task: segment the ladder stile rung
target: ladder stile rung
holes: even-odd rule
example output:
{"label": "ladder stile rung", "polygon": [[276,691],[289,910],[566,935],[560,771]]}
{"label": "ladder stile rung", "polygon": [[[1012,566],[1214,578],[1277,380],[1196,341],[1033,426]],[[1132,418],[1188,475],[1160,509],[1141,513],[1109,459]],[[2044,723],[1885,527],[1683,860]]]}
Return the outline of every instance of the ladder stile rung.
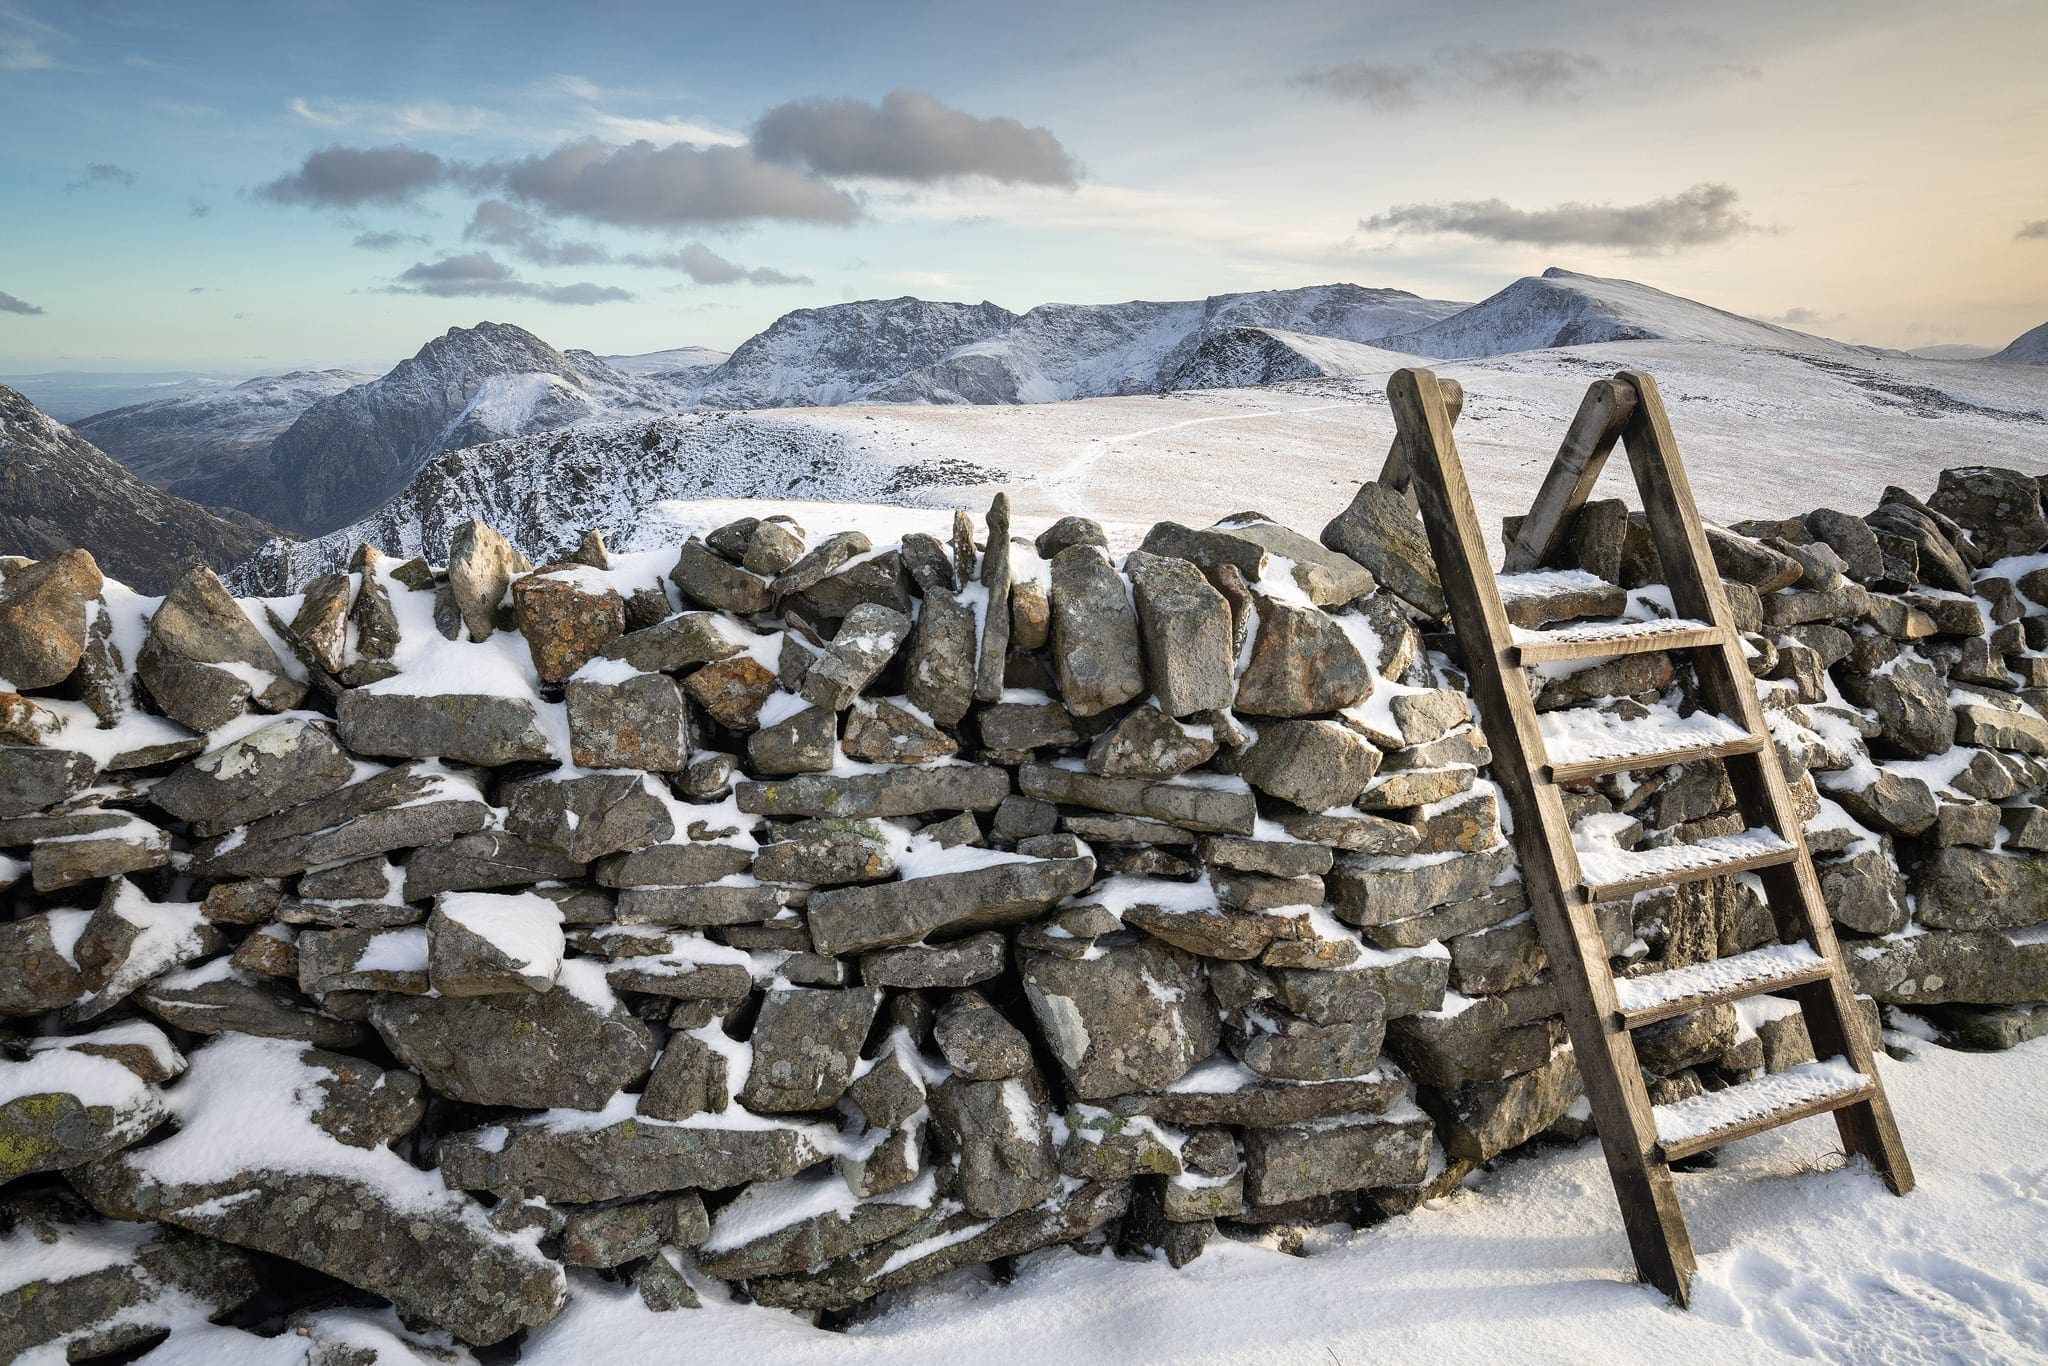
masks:
{"label": "ladder stile rung", "polygon": [[1834,963],[1807,943],[1772,945],[1676,969],[1617,979],[1615,983],[1622,1024],[1631,1029],[1725,1003],[1826,979],[1834,971]]}

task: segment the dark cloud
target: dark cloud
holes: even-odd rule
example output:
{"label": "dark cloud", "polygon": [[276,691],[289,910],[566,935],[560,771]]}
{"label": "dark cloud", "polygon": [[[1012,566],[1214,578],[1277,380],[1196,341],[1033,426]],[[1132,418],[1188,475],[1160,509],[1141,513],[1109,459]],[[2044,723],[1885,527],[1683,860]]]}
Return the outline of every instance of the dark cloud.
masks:
{"label": "dark cloud", "polygon": [[109,163],[93,163],[88,165],[83,176],[79,180],[66,185],[68,192],[97,187],[132,187],[136,181],[135,173],[121,166]]}
{"label": "dark cloud", "polygon": [[801,100],[771,108],[752,129],[753,148],[766,160],[803,166],[827,176],[863,176],[920,183],[982,175],[1006,183],[1074,186],[1079,180],[1080,166],[1048,129],[1030,127],[1007,117],[976,117],[917,91],[899,90],[885,95],[879,106],[851,98]]}
{"label": "dark cloud", "polygon": [[0,291],[0,313],[9,313],[30,316],[39,316],[45,313],[44,309],[3,291]]}
{"label": "dark cloud", "polygon": [[1419,87],[1429,76],[1429,70],[1420,66],[1354,61],[1331,66],[1311,69],[1300,73],[1294,79],[1295,84],[1358,102],[1373,108],[1391,110],[1413,108],[1419,101]]}
{"label": "dark cloud", "polygon": [[1396,206],[1359,222],[1362,229],[1381,232],[1435,234],[1456,233],[1498,242],[1550,247],[1572,245],[1619,249],[1636,254],[1651,254],[1723,241],[1755,229],[1748,216],[1737,207],[1738,192],[1724,184],[1702,183],[1678,194],[1633,205],[1567,203],[1543,210],[1520,210],[1499,199]]}
{"label": "dark cloud", "polygon": [[680,270],[699,285],[720,285],[744,282],[756,285],[808,285],[815,282],[808,276],[787,273],[766,267],[748,268],[721,256],[702,244],[693,242],[677,251],[657,254],[635,254],[620,258],[626,264],[643,267]]}
{"label": "dark cloud", "polygon": [[2015,235],[2016,239],[2023,240],[2048,240],[2048,219],[2040,219],[2023,224]]}
{"label": "dark cloud", "polygon": [[547,265],[580,265],[604,263],[610,259],[609,251],[599,244],[583,241],[556,242],[549,235],[543,222],[528,211],[501,200],[492,199],[479,203],[464,233],[464,239],[506,247],[528,262]]}
{"label": "dark cloud", "polygon": [[663,147],[644,140],[616,147],[591,139],[568,143],[549,153],[479,168],[476,178],[497,181],[515,198],[556,214],[625,227],[668,229],[772,219],[848,224],[860,215],[859,203],[844,191],[800,169],[759,159],[749,148],[675,143]]}
{"label": "dark cloud", "polygon": [[353,239],[352,245],[359,248],[376,251],[387,251],[410,245],[425,245],[430,240],[426,235],[390,230],[364,230]]}
{"label": "dark cloud", "polygon": [[1472,43],[1446,49],[1436,55],[1442,69],[1462,74],[1466,81],[1484,90],[1508,93],[1530,104],[1576,101],[1589,83],[1605,79],[1605,66],[1596,56],[1553,48],[1496,50]]}
{"label": "dark cloud", "polygon": [[450,178],[452,166],[437,155],[399,146],[356,148],[334,145],[309,154],[298,169],[259,188],[257,194],[274,202],[322,207],[353,207],[365,204],[398,204]]}
{"label": "dark cloud", "polygon": [[389,292],[447,297],[517,297],[562,304],[592,304],[633,299],[633,294],[623,289],[586,282],[554,286],[519,279],[514,271],[485,250],[413,265],[399,275]]}

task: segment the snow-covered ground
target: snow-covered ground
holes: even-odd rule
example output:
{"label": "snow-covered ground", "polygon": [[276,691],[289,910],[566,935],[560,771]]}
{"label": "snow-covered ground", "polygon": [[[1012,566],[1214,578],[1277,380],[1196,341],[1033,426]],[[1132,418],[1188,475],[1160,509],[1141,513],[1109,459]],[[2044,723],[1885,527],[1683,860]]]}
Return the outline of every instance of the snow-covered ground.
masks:
{"label": "snow-covered ground", "polygon": [[[1843,1165],[1832,1123],[1814,1119],[1727,1147],[1718,1168],[1677,1178],[1700,1260],[1693,1310],[1684,1313],[1632,1279],[1618,1214],[1595,1140],[1511,1159],[1416,1213],[1367,1230],[1319,1229],[1297,1254],[1219,1239],[1186,1269],[1058,1249],[1024,1258],[1009,1285],[964,1272],[935,1283],[838,1335],[783,1312],[735,1304],[708,1288],[703,1310],[651,1315],[628,1286],[585,1281],[562,1318],[529,1336],[521,1366],[575,1366],[592,1361],[864,1364],[959,1363],[1488,1361],[1718,1363],[1807,1359],[1879,1363],[2048,1360],[2048,1039],[1999,1054],[1962,1053],[1894,1034],[1912,1053],[1881,1068],[1920,1181],[1910,1197],[1892,1198],[1862,1165]],[[306,1343],[198,1325],[181,1330],[144,1360],[205,1366],[300,1360]],[[396,1348],[389,1316],[328,1315],[329,1330]]]}

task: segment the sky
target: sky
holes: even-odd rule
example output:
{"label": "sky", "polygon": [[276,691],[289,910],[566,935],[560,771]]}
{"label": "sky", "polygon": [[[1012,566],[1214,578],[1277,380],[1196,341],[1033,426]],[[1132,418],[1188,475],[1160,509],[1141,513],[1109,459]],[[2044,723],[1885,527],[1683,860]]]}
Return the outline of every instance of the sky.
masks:
{"label": "sky", "polygon": [[1005,305],[1177,298],[1344,280],[1472,301],[1549,266],[1639,280],[1751,316],[1873,345],[2002,344],[2048,318],[2048,5],[2034,0],[1582,4],[1158,0],[906,3],[350,0],[232,3],[0,0],[0,369],[386,367],[451,326],[513,321],[560,345],[621,354],[696,344],[729,349],[790,309],[904,294]]}

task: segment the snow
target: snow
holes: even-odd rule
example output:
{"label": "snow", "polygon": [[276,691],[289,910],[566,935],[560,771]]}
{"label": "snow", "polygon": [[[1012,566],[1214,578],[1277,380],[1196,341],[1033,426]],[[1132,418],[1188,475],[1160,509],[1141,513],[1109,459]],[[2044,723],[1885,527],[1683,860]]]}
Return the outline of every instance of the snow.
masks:
{"label": "snow", "polygon": [[33,1280],[61,1281],[84,1276],[112,1267],[131,1264],[138,1249],[157,1231],[153,1223],[106,1220],[65,1227],[61,1237],[51,1243],[40,1242],[31,1224],[25,1219],[0,1236],[0,1296],[4,1296]]}
{"label": "snow", "polygon": [[510,893],[466,892],[443,894],[437,901],[436,912],[496,947],[522,975],[553,981],[563,966],[566,947],[560,906],[545,897],[533,892]]}
{"label": "snow", "polygon": [[864,1200],[852,1194],[834,1166],[826,1164],[781,1181],[753,1183],[717,1214],[709,1237],[701,1246],[707,1254],[733,1249],[771,1235],[794,1224],[827,1215],[849,1216],[863,1203],[929,1207],[936,1198],[936,1176],[930,1169],[905,1185]]}
{"label": "snow", "polygon": [[1678,969],[1616,980],[1615,989],[1622,1008],[1631,1011],[1666,1005],[1694,997],[1745,986],[1757,986],[1825,965],[1826,959],[1805,942],[1795,944],[1773,945]]}
{"label": "snow", "polygon": [[53,1049],[74,1049],[87,1045],[106,1047],[138,1047],[147,1051],[161,1071],[173,1075],[183,1070],[183,1059],[161,1028],[145,1020],[130,1020],[100,1027],[87,1033],[47,1036],[30,1040],[27,1048],[32,1054]]}
{"label": "snow", "polygon": [[1538,714],[1538,723],[1549,762],[1556,765],[1641,756],[1691,748],[1700,748],[1743,739],[1747,732],[1720,715],[1702,710],[1682,718],[1671,704],[1659,702],[1650,708],[1651,716],[1633,719],[1586,707]]}
{"label": "snow", "polygon": [[1583,878],[1589,886],[1597,887],[1648,877],[1696,870],[1749,857],[1784,852],[1793,846],[1769,829],[1757,828],[1731,835],[1710,837],[1690,844],[1675,844],[1652,849],[1630,851],[1612,847],[1580,847],[1577,852]]}
{"label": "snow", "polygon": [[1860,1090],[1868,1080],[1844,1059],[1837,1057],[1800,1064],[1720,1091],[1706,1092],[1677,1102],[1652,1107],[1659,1139],[1667,1144],[1685,1142],[1796,1106]]}
{"label": "snow", "polygon": [[25,1062],[0,1062],[0,1107],[28,1095],[68,1093],[75,1096],[87,1107],[107,1107],[119,1112],[136,1112],[117,1127],[133,1139],[152,1127],[159,1113],[152,1102],[153,1089],[125,1066],[107,1058],[70,1049],[57,1048],[33,1052]]}

